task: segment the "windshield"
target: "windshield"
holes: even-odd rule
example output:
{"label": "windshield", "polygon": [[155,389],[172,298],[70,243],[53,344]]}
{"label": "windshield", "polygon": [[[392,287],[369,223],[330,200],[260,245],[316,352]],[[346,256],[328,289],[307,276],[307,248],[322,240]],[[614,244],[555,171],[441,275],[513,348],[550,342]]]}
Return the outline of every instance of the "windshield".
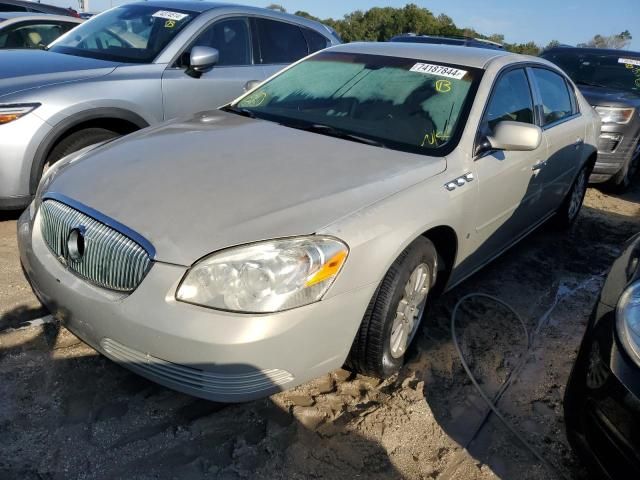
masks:
{"label": "windshield", "polygon": [[193,12],[176,9],[167,10],[142,4],[130,4],[107,11],[80,25],[53,43],[49,48],[53,52],[113,61],[131,63],[151,63],[176,35],[198,14]]}
{"label": "windshield", "polygon": [[615,89],[640,94],[640,57],[635,57],[621,50],[618,54],[608,54],[580,52],[578,48],[568,52],[550,52],[541,56],[554,63],[563,69],[575,83]]}
{"label": "windshield", "polygon": [[286,125],[355,140],[369,139],[371,144],[410,152],[442,155],[456,146],[459,128],[464,122],[480,76],[480,70],[467,67],[436,64],[420,60],[385,56],[329,52],[318,54],[285,71],[238,101],[232,107],[244,114],[279,122]]}

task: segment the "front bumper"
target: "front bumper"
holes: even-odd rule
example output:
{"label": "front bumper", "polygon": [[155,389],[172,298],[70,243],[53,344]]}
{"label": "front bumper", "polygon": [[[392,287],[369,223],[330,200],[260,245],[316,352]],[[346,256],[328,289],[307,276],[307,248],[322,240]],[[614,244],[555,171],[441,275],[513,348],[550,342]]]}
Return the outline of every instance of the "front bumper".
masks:
{"label": "front bumper", "polygon": [[[614,314],[610,312],[598,326],[594,334],[588,333],[582,345],[566,391],[565,400],[565,417],[568,437],[573,447],[595,478],[619,479],[640,478],[640,394],[637,383],[640,372],[620,349],[613,335]],[[632,370],[636,382],[630,383],[627,378]],[[597,383],[602,383],[597,388],[593,386],[594,378]]]}
{"label": "front bumper", "polygon": [[346,358],[358,327],[376,287],[372,285],[303,307],[275,314],[251,315],[227,313],[175,301],[175,291],[187,267],[156,262],[138,288],[128,296],[96,287],[84,281],[66,269],[53,255],[42,239],[37,213],[33,221],[31,209],[24,212],[18,223],[18,235],[21,262],[36,294],[58,319],[75,334],[104,355],[141,375],[166,386],[191,395],[216,401],[231,402],[247,401],[290,388],[341,366]]}
{"label": "front bumper", "polygon": [[38,147],[50,131],[51,127],[32,112],[22,118],[10,123],[0,126],[0,210],[19,209],[26,207],[30,202],[32,193],[30,189],[32,166]]}
{"label": "front bumper", "polygon": [[603,125],[601,135],[599,140],[598,157],[590,179],[590,183],[600,183],[608,181],[621,171],[636,152],[639,139],[638,133],[630,129],[635,127],[626,127],[621,130],[617,126],[607,125]]}

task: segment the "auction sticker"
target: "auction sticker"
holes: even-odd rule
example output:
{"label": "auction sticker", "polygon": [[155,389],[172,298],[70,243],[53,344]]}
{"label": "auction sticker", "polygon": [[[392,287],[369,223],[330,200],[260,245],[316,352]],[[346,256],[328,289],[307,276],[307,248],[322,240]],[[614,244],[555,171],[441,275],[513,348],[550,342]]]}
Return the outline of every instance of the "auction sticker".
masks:
{"label": "auction sticker", "polygon": [[188,14],[180,13],[178,12],[166,11],[161,10],[156,12],[151,16],[154,17],[161,18],[169,20],[179,21],[189,16]]}
{"label": "auction sticker", "polygon": [[623,63],[629,65],[631,65],[640,66],[640,59],[618,58],[618,63]]}
{"label": "auction sticker", "polygon": [[435,75],[442,76],[459,80],[463,78],[467,71],[455,68],[438,65],[421,63],[416,63],[409,71],[415,72]]}

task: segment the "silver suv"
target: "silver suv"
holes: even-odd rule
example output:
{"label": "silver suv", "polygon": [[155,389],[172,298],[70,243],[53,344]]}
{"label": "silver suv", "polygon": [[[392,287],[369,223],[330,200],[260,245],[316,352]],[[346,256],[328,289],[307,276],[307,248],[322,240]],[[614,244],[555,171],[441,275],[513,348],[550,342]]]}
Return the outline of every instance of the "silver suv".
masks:
{"label": "silver suv", "polygon": [[44,170],[61,158],[75,151],[168,119],[217,107],[242,94],[244,90],[274,74],[284,66],[323,48],[340,43],[337,35],[328,27],[306,19],[264,9],[214,3],[183,1],[149,1],[114,8],[92,19],[51,44],[47,51],[24,51],[10,50],[0,52],[0,203],[0,209],[19,209],[29,204]]}

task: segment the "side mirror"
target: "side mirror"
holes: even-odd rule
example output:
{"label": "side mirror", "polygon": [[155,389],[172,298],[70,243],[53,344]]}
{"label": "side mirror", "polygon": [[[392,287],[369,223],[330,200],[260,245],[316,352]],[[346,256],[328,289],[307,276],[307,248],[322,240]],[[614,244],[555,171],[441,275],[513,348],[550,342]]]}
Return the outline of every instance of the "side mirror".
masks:
{"label": "side mirror", "polygon": [[510,151],[531,151],[538,148],[542,139],[542,130],[538,126],[519,122],[509,121],[501,121],[496,125],[493,135],[487,137],[486,142],[480,145],[481,147],[488,142],[490,149]]}
{"label": "side mirror", "polygon": [[189,65],[187,72],[190,75],[199,78],[202,74],[211,70],[219,61],[219,51],[214,48],[199,46],[194,46],[190,52]]}

